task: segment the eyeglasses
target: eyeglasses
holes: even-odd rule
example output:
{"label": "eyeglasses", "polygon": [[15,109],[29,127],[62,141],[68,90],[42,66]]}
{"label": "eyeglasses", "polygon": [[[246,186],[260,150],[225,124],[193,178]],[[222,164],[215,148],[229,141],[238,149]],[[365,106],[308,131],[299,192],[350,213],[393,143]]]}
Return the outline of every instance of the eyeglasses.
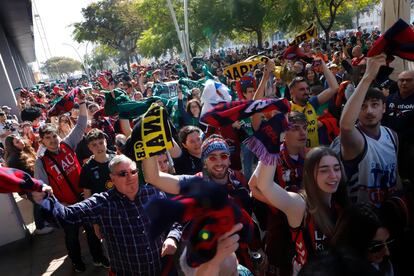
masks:
{"label": "eyeglasses", "polygon": [[369,252],[373,253],[377,253],[382,251],[385,247],[386,246],[391,243],[394,242],[394,239],[384,242],[378,241],[372,241],[372,245],[368,248]]}
{"label": "eyeglasses", "polygon": [[134,170],[129,171],[131,172],[125,171],[121,171],[117,173],[113,173],[116,175],[120,177],[125,177],[129,175],[133,176],[137,174],[138,172],[138,170],[136,169]]}
{"label": "eyeglasses", "polygon": [[223,161],[227,160],[229,158],[229,154],[223,153],[219,155],[209,155],[207,158],[209,161],[214,162],[218,160],[219,159],[221,159]]}

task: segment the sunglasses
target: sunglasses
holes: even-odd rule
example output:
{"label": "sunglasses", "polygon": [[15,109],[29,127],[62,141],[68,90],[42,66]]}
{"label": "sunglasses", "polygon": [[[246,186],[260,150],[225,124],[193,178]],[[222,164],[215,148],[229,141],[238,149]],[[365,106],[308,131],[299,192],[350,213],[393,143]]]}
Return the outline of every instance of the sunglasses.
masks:
{"label": "sunglasses", "polygon": [[138,172],[138,170],[136,169],[134,170],[129,171],[131,172],[125,171],[121,171],[117,173],[113,173],[116,175],[120,177],[125,177],[129,175],[133,176],[137,174]]}
{"label": "sunglasses", "polygon": [[368,248],[369,252],[373,253],[377,253],[382,251],[385,247],[386,246],[391,243],[394,242],[394,239],[384,242],[377,241],[373,241],[371,246]]}
{"label": "sunglasses", "polygon": [[229,158],[229,154],[223,153],[217,156],[218,155],[209,155],[207,158],[209,161],[214,162],[218,160],[219,159],[221,159],[223,161],[227,160]]}

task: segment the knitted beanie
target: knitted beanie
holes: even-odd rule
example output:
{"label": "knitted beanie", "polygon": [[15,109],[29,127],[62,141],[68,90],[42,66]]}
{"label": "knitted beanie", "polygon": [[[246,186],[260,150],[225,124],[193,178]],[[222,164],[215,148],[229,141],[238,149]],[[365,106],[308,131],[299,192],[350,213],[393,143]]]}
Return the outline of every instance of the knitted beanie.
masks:
{"label": "knitted beanie", "polygon": [[228,144],[221,138],[214,138],[210,139],[206,139],[203,143],[201,148],[202,152],[201,157],[201,161],[204,162],[208,155],[217,150],[224,151],[228,154],[230,155],[230,150]]}

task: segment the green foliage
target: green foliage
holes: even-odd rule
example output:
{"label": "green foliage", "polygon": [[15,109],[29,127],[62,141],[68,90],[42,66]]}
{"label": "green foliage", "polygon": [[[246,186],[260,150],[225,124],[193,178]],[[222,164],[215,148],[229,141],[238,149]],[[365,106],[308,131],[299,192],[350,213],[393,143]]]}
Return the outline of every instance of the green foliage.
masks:
{"label": "green foliage", "polygon": [[230,14],[231,6],[229,1],[217,0],[205,1],[200,0],[196,1],[190,1],[190,17],[189,21],[191,22],[190,36],[192,49],[197,50],[201,46],[208,45],[214,48],[216,42],[225,38],[230,37],[233,27]]}
{"label": "green foliage", "polygon": [[327,33],[334,28],[348,28],[352,27],[352,17],[356,15],[356,12],[360,11],[366,8],[367,6],[377,4],[380,0],[288,0],[268,0],[268,5],[272,11],[266,18],[266,24],[268,25],[272,23],[276,25],[277,29],[281,30],[286,33],[296,33],[302,30],[308,26],[310,22],[318,23],[320,31]]}
{"label": "green foliage", "polygon": [[[181,50],[179,42],[171,16],[166,4],[165,0],[157,1],[159,0],[143,0],[140,4],[136,6],[136,12],[141,15],[141,20],[144,20],[149,27],[141,34],[137,43],[138,49],[140,54],[146,57],[158,57],[167,52],[168,50],[177,49]],[[178,15],[182,14],[182,6],[175,5],[174,7],[178,17]],[[177,18],[181,26],[183,26],[183,20]]]}
{"label": "green foliage", "polygon": [[81,63],[78,61],[68,57],[52,57],[42,64],[41,70],[42,72],[47,74],[52,77],[53,76],[58,76],[60,77],[64,75],[67,75],[76,71],[81,70]]}
{"label": "green foliage", "polygon": [[89,64],[89,65],[93,71],[108,69],[106,68],[105,67],[105,62],[109,61],[111,58],[118,55],[117,51],[109,47],[102,45],[97,46],[99,47],[94,48],[90,56],[86,57],[85,59],[85,63]]}
{"label": "green foliage", "polygon": [[[189,26],[190,48],[192,56],[196,55],[199,50],[208,47],[214,48],[216,44],[229,39],[239,42],[250,42],[254,36],[261,47],[263,37],[267,34],[271,34],[278,30],[284,33],[293,35],[307,27],[311,21],[319,24],[319,31],[327,33],[332,29],[347,28],[352,27],[352,18],[360,11],[371,5],[376,4],[380,0],[189,0]],[[78,42],[85,41],[91,41],[114,50],[113,56],[117,56],[120,62],[125,61],[129,64],[129,58],[138,54],[147,57],[159,57],[168,52],[178,52],[182,51],[166,0],[102,0],[82,10],[84,21],[75,23],[74,37]],[[184,30],[183,0],[171,0],[174,8],[180,29]],[[92,58],[95,67],[101,68],[104,57],[99,52]]]}
{"label": "green foliage", "polygon": [[265,18],[267,12],[269,12],[268,2],[263,0],[230,0],[231,8],[232,22],[235,28],[247,32],[253,32],[257,34],[257,39],[258,47],[262,47],[263,31],[264,18]]}
{"label": "green foliage", "polygon": [[84,18],[83,22],[74,23],[74,37],[78,42],[87,41],[96,42],[109,47],[117,51],[127,61],[129,69],[129,57],[134,54],[136,50],[138,37],[145,28],[143,22],[136,11],[136,7],[139,3],[135,1],[109,0],[105,0],[91,4],[82,10],[82,14]]}
{"label": "green foliage", "polygon": [[349,10],[353,10],[358,11],[364,8],[368,5],[379,2],[376,0],[316,0],[305,0],[305,1],[312,11],[315,18],[319,25],[326,34],[326,40],[328,40],[329,33],[333,26],[337,15],[342,13],[349,12]]}
{"label": "green foliage", "polygon": [[270,24],[277,29],[285,33],[296,33],[306,28],[313,19],[313,15],[308,6],[303,0],[292,0],[288,1],[282,0],[273,0],[268,4],[271,10],[271,11],[267,16],[266,24]]}
{"label": "green foliage", "polygon": [[[213,44],[212,42],[229,35],[233,27],[230,20],[228,1],[220,0],[213,0],[209,1],[197,0],[190,0],[189,5],[188,19],[189,23],[190,50],[194,56],[198,50],[209,45]],[[177,50],[181,53],[181,48],[173,22],[168,8],[165,1],[151,0],[144,0],[139,7],[138,11],[150,27],[146,31],[142,33],[138,42],[138,48],[141,54],[147,57],[158,57],[170,50]],[[180,29],[184,31],[184,26],[183,5],[181,1],[172,1]]]}
{"label": "green foliage", "polygon": [[153,28],[149,28],[143,32],[138,42],[138,48],[140,52],[140,54],[146,57],[158,57],[164,54],[165,52],[165,47],[160,46],[166,42],[161,34],[154,34],[154,32]]}

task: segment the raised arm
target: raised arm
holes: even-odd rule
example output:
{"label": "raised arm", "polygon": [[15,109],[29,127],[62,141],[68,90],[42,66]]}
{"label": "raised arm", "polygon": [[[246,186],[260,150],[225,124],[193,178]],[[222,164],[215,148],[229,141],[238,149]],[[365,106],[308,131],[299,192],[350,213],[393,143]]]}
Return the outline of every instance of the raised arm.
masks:
{"label": "raised arm", "polygon": [[88,115],[85,99],[85,94],[83,91],[79,91],[78,95],[77,93],[77,97],[79,100],[79,116],[77,122],[75,126],[69,134],[62,140],[67,144],[73,149],[75,149],[78,144],[82,139],[87,125]]}
{"label": "raised arm", "polygon": [[337,93],[339,86],[336,79],[335,75],[331,72],[322,59],[320,59],[324,75],[328,84],[328,88],[323,91],[317,96],[318,102],[321,105],[327,102],[328,101]]}
{"label": "raised arm", "polygon": [[[253,100],[258,100],[263,98],[266,85],[269,79],[270,75],[274,70],[275,68],[275,64],[274,62],[271,58],[266,64],[264,70],[263,76],[261,81],[253,97]],[[259,128],[261,123],[262,117],[261,113],[257,113],[251,116],[252,123],[252,127],[256,132]]]}
{"label": "raised arm", "polygon": [[272,206],[276,207],[285,213],[287,217],[290,227],[296,227],[300,226],[302,220],[305,214],[306,204],[304,200],[300,195],[296,193],[288,192],[277,184],[273,182],[273,177],[275,172],[276,166],[269,165],[265,165],[259,162],[258,166],[260,166],[258,169],[258,181],[257,185],[260,190]]}
{"label": "raised arm", "polygon": [[257,169],[258,171],[258,167],[256,167],[256,169],[252,176],[251,177],[248,183],[251,193],[252,196],[256,199],[260,201],[269,205],[272,205],[263,194],[259,188],[257,186],[257,178],[256,173],[258,174]]}
{"label": "raised arm", "polygon": [[363,135],[357,130],[355,124],[361,110],[363,103],[365,97],[370,85],[375,78],[381,65],[385,65],[385,55],[380,55],[368,59],[366,71],[354,92],[348,100],[345,105],[341,116],[340,123],[341,154],[344,160],[351,160],[357,157],[364,149],[365,143]]}
{"label": "raised arm", "polygon": [[97,194],[91,197],[73,205],[67,206],[67,207],[62,204],[54,197],[49,197],[43,200],[44,193],[33,192],[33,198],[36,203],[39,204],[46,210],[53,213],[53,216],[60,220],[62,222],[71,224],[88,223],[97,223],[100,212],[103,205],[107,199],[101,195]]}
{"label": "raised arm", "polygon": [[174,194],[179,194],[180,190],[179,181],[179,177],[171,174],[160,172],[157,161],[156,156],[154,156],[143,160],[142,164],[143,166],[144,177],[146,182],[151,184],[155,186],[161,190],[167,193]]}
{"label": "raised arm", "polygon": [[120,125],[121,130],[122,132],[126,137],[127,138],[131,135],[132,131],[132,129],[130,125],[130,123],[128,119],[119,119]]}
{"label": "raised arm", "polygon": [[180,157],[182,153],[182,149],[181,148],[175,140],[173,138],[172,142],[173,140],[173,146],[172,148],[168,150],[170,154],[170,155],[172,158],[176,158]]}

